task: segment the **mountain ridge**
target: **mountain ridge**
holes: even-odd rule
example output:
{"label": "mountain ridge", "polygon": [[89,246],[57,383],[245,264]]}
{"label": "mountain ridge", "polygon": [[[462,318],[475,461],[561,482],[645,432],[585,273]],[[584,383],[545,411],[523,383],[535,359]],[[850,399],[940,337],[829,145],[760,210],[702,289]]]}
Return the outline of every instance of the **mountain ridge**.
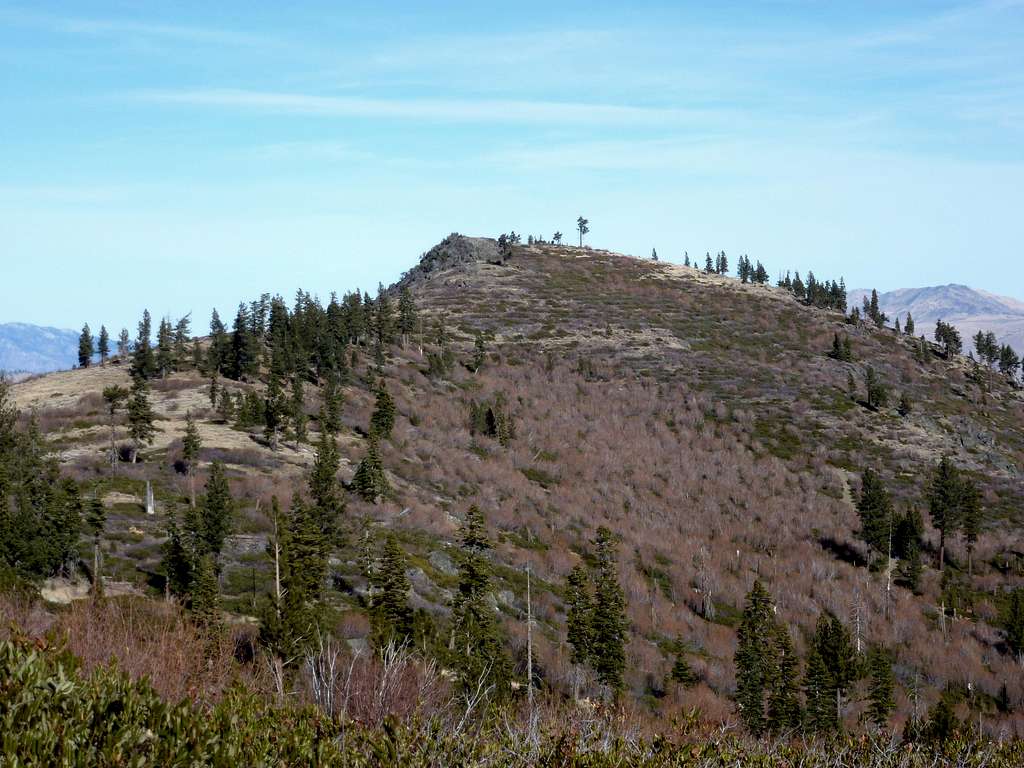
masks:
{"label": "mountain ridge", "polygon": [[[879,306],[889,317],[891,322],[897,319],[904,323],[908,312],[913,315],[917,335],[924,334],[930,338],[936,321],[941,319],[958,327],[965,341],[965,349],[971,349],[970,339],[979,331],[993,331],[1000,343],[1009,345],[1019,352],[1024,350],[1024,301],[955,283],[945,285],[899,289],[878,294]],[[871,290],[858,289],[849,292],[850,306],[859,306],[863,299],[870,296]]]}
{"label": "mountain ridge", "polygon": [[70,368],[77,364],[77,348],[79,332],[71,330],[20,322],[0,323],[0,370],[11,374],[18,373],[41,373]]}

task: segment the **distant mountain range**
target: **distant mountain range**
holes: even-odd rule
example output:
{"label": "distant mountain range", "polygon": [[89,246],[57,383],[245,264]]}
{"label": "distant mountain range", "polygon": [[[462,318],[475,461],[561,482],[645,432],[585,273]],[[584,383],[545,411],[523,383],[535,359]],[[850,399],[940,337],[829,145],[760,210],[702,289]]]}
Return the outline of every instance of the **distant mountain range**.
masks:
{"label": "distant mountain range", "polygon": [[[1007,343],[1019,352],[1024,351],[1024,302],[1012,298],[1000,296],[959,284],[951,284],[943,286],[902,289],[879,294],[879,305],[891,320],[898,318],[903,325],[908,312],[912,314],[918,335],[923,333],[930,338],[937,320],[941,319],[956,326],[963,335],[965,352],[973,348],[970,339],[979,330],[994,332],[1000,343]],[[870,290],[854,290],[849,293],[849,303],[851,307],[860,305],[863,297],[870,295]]]}
{"label": "distant mountain range", "polygon": [[23,323],[0,323],[0,371],[10,374],[23,373],[39,373],[72,368],[77,364],[78,331],[39,326]]}

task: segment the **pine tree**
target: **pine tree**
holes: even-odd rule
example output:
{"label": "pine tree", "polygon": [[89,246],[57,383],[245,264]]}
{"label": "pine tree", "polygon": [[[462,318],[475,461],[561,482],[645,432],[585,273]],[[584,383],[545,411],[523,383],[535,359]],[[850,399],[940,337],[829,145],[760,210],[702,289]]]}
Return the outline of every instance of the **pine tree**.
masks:
{"label": "pine tree", "polygon": [[151,445],[157,431],[154,423],[155,415],[150,404],[148,393],[148,386],[144,377],[134,377],[128,401],[128,431],[133,443],[131,454],[131,463],[137,463],[138,454],[143,445]]}
{"label": "pine tree", "polygon": [[190,608],[193,621],[208,631],[216,631],[222,623],[220,597],[214,559],[211,554],[206,554],[199,559],[194,580],[192,587]]}
{"label": "pine tree", "polygon": [[408,287],[404,287],[401,292],[399,297],[398,318],[398,330],[401,335],[403,348],[408,343],[408,339],[415,330],[417,319],[417,309],[411,292]]}
{"label": "pine tree", "polygon": [[942,745],[951,740],[959,732],[961,724],[945,694],[940,697],[937,703],[930,708],[928,714],[928,720],[924,730],[924,737],[932,742]]}
{"label": "pine tree", "polygon": [[774,645],[773,650],[776,666],[769,695],[766,724],[769,729],[776,732],[786,732],[794,730],[800,726],[802,718],[799,696],[799,674],[800,662],[792,643],[788,630],[777,622],[772,628],[771,636],[767,641]]}
{"label": "pine tree", "polygon": [[207,368],[211,374],[218,373],[222,375],[229,375],[230,343],[225,326],[216,309],[212,309],[209,333],[209,345],[207,351]]}
{"label": "pine tree", "polygon": [[834,722],[837,727],[841,725],[843,700],[850,686],[859,677],[859,665],[849,631],[835,615],[830,612],[826,612],[819,616],[812,642],[823,663],[828,675],[828,691],[834,702],[835,710]]}
{"label": "pine tree", "polygon": [[173,344],[173,332],[169,319],[163,318],[159,324],[157,337],[156,360],[156,372],[162,378],[164,378],[175,369],[175,362]]}
{"label": "pine tree", "polygon": [[94,350],[93,343],[93,339],[88,323],[83,326],[79,339],[78,356],[78,364],[80,368],[86,368],[90,367]]}
{"label": "pine tree", "polygon": [[130,337],[127,328],[122,328],[119,335],[117,345],[117,353],[119,357],[123,359],[129,354],[130,348]]}
{"label": "pine tree", "polygon": [[898,574],[907,586],[916,593],[918,589],[922,568],[921,555],[924,526],[920,512],[914,508],[908,508],[905,514],[898,517],[894,526],[893,537],[893,554],[900,559]]}
{"label": "pine tree", "polygon": [[832,348],[828,356],[837,360],[842,360],[842,345],[838,333],[834,333]]}
{"label": "pine tree", "polygon": [[805,286],[800,276],[799,272],[796,272],[792,282],[792,292],[800,301],[805,300],[806,296],[806,291]]}
{"label": "pine tree", "polygon": [[233,527],[234,503],[231,494],[223,463],[215,460],[211,465],[200,510],[201,531],[200,529],[202,554],[209,553],[219,557],[226,539]]}
{"label": "pine tree", "polygon": [[924,336],[922,335],[919,340],[917,348],[917,361],[923,365],[927,364],[929,360],[929,350],[927,342]]}
{"label": "pine tree", "polygon": [[888,401],[888,388],[878,375],[873,367],[869,365],[866,372],[866,380],[867,402],[868,407],[876,410],[885,407]]}
{"label": "pine tree", "polygon": [[613,697],[620,693],[624,685],[623,676],[625,665],[625,647],[628,628],[625,597],[618,580],[617,553],[617,540],[611,530],[599,526],[595,543],[597,563],[596,567],[594,605],[592,617],[591,654],[593,667],[601,684],[607,687]]}
{"label": "pine tree", "polygon": [[406,574],[407,562],[406,557],[392,532],[385,540],[380,569],[376,579],[379,591],[373,600],[372,609],[375,643],[378,648],[393,642],[400,645],[411,640],[413,629],[413,613],[408,602],[410,583]]}
{"label": "pine tree", "polygon": [[704,270],[705,274],[711,274],[715,272],[715,267],[709,252],[707,252],[706,255],[705,266]]}
{"label": "pine tree", "polygon": [[105,365],[110,355],[110,340],[108,331],[103,324],[101,327],[98,342],[98,354],[99,352],[101,366]]}
{"label": "pine tree", "polygon": [[475,335],[474,348],[474,354],[472,362],[472,369],[474,373],[479,372],[483,366],[486,360],[486,349],[483,334],[478,330]]}
{"label": "pine tree", "polygon": [[816,733],[826,733],[837,729],[836,711],[830,676],[822,658],[816,647],[812,644],[808,652],[803,688],[806,702],[805,723],[809,731]]}
{"label": "pine tree", "polygon": [[395,405],[383,381],[380,381],[376,389],[375,406],[370,419],[369,428],[369,434],[380,440],[385,440],[390,437],[395,423]]}
{"label": "pine tree", "polygon": [[879,300],[877,290],[872,289],[870,300],[865,314],[879,327],[883,327],[888,318],[880,309]]}
{"label": "pine tree", "polygon": [[201,437],[190,410],[186,415],[186,426],[182,448],[182,458],[186,467],[190,484],[190,504],[194,509],[196,505],[195,488],[195,472],[202,443]]}
{"label": "pine tree", "polygon": [[851,362],[853,359],[852,348],[849,336],[845,335],[840,340],[839,333],[834,333],[833,345],[829,355],[830,358],[843,362]]}
{"label": "pine tree", "polygon": [[129,396],[129,391],[120,385],[109,385],[102,390],[102,396],[107,406],[110,429],[110,452],[109,459],[112,466],[116,464],[118,460],[118,454],[116,446],[116,438],[115,419],[117,411],[121,408]]}
{"label": "pine tree", "polygon": [[186,366],[189,355],[187,346],[190,336],[190,315],[187,315],[177,320],[174,326],[173,341],[173,357],[175,369],[180,370]]}
{"label": "pine tree", "polygon": [[861,524],[859,535],[877,557],[887,556],[893,519],[893,511],[891,499],[881,479],[875,472],[868,468],[862,473],[861,493],[857,503],[857,508]]}
{"label": "pine tree", "polygon": [[751,733],[760,735],[766,728],[765,699],[773,679],[776,667],[772,644],[767,642],[773,623],[773,605],[771,597],[759,580],[755,580],[753,587],[746,597],[742,619],[738,632],[737,649],[734,656],[737,689],[736,700],[740,718]]}
{"label": "pine tree", "polygon": [[577,219],[577,227],[579,234],[579,247],[583,248],[583,236],[589,232],[589,220],[581,216]]}
{"label": "pine tree", "polygon": [[276,497],[272,498],[271,517],[275,527],[275,533],[268,543],[267,551],[273,559],[275,574],[275,588],[261,618],[260,640],[280,661],[283,666],[296,662],[315,636],[319,621],[318,605],[327,569],[326,547],[315,519],[297,493],[292,500],[291,508],[286,514],[281,510]]}
{"label": "pine tree", "polygon": [[280,377],[276,371],[271,370],[269,377],[264,404],[264,434],[272,451],[278,450],[281,431],[285,425],[288,412],[288,405]]}
{"label": "pine tree", "polygon": [[754,282],[760,285],[766,285],[769,281],[769,276],[767,271],[759,260],[754,271]]}
{"label": "pine tree", "polygon": [[320,422],[321,430],[337,435],[341,428],[341,414],[343,402],[338,380],[335,375],[329,374],[326,379],[323,392],[323,407]]}
{"label": "pine tree", "polygon": [[960,484],[958,498],[959,514],[968,554],[968,576],[973,576],[973,554],[980,532],[982,511],[981,504],[981,494],[975,482],[969,478],[964,478]]}
{"label": "pine tree", "polygon": [[307,426],[308,420],[305,410],[305,403],[303,382],[299,374],[292,377],[288,418],[289,416],[291,433],[294,439],[296,447],[307,439]]}
{"label": "pine tree", "polygon": [[391,303],[382,284],[379,283],[377,297],[374,303],[374,327],[377,346],[382,350],[393,344],[396,323]]}
{"label": "pine tree", "polygon": [[470,506],[462,527],[459,563],[458,589],[453,602],[451,639],[449,649],[458,663],[461,685],[468,691],[475,691],[480,684],[490,687],[499,698],[504,698],[507,692],[510,671],[494,609],[489,599],[491,588],[491,567],[485,553],[492,547],[487,537],[483,513],[475,506]]}
{"label": "pine tree", "polygon": [[576,565],[569,574],[566,584],[566,616],[567,640],[572,648],[570,656],[571,663],[578,666],[585,666],[590,660],[592,649],[593,604],[590,595],[589,579],[586,570],[580,565]]}
{"label": "pine tree", "polygon": [[943,457],[934,472],[928,495],[930,513],[933,526],[940,531],[939,562],[939,570],[942,571],[944,567],[946,539],[956,532],[961,525],[960,504],[960,483],[959,474],[949,457]]}
{"label": "pine tree", "polygon": [[751,276],[749,262],[745,256],[746,255],[741,255],[738,260],[737,267],[737,274],[742,284],[747,284]]}
{"label": "pine tree", "polygon": [[1012,652],[1024,663],[1024,587],[1018,587],[1011,592],[1002,614],[1002,623],[1006,634],[1007,644]]}
{"label": "pine tree", "polygon": [[1017,373],[1021,366],[1021,359],[1009,344],[1003,344],[999,351],[999,360],[998,364],[1000,373],[1012,381],[1016,379]]}
{"label": "pine tree", "polygon": [[375,438],[371,437],[368,443],[367,453],[360,462],[352,479],[352,488],[364,501],[375,503],[390,492],[390,485],[385,474]]}
{"label": "pine tree", "polygon": [[257,341],[252,331],[252,317],[244,302],[239,304],[234,323],[230,345],[230,356],[228,377],[238,381],[256,374],[258,367],[258,358]]}
{"label": "pine tree", "polygon": [[905,335],[912,337],[915,335],[915,326],[912,314],[908,311],[905,321],[904,327],[904,331]]}
{"label": "pine tree", "polygon": [[934,338],[937,343],[943,346],[944,357],[948,360],[962,353],[962,341],[960,333],[955,326],[946,323],[941,320],[937,320]]}
{"label": "pine tree", "polygon": [[321,431],[313,467],[310,473],[308,484],[310,496],[313,502],[310,513],[316,521],[320,532],[326,542],[337,543],[341,527],[341,522],[346,506],[341,486],[337,478],[340,465],[340,459],[335,438],[330,433]]}
{"label": "pine tree", "polygon": [[683,688],[689,688],[695,685],[699,682],[699,678],[689,665],[686,656],[686,647],[681,637],[676,638],[676,648],[675,659],[670,674],[670,680],[678,684]]}
{"label": "pine tree", "polygon": [[93,594],[97,596],[102,595],[103,589],[100,560],[101,560],[100,549],[101,542],[106,522],[106,509],[100,497],[94,497],[90,501],[85,521],[87,527],[92,534],[93,542],[93,566],[92,570],[93,588]]}
{"label": "pine tree", "polygon": [[151,317],[148,310],[144,310],[142,319],[138,325],[138,332],[133,351],[130,373],[134,379],[149,379],[155,374],[156,363],[151,344]]}
{"label": "pine tree", "polygon": [[177,521],[172,511],[167,524],[167,537],[163,545],[161,566],[166,582],[168,592],[180,598],[187,598],[191,591],[196,567],[196,554],[198,550],[199,526],[195,513],[190,513],[183,529],[179,527]]}
{"label": "pine tree", "polygon": [[873,648],[868,657],[868,664],[870,677],[869,700],[867,715],[871,722],[879,729],[884,729],[888,724],[890,716],[895,708],[894,690],[895,684],[892,668],[892,662],[889,652],[882,648]]}
{"label": "pine tree", "polygon": [[220,388],[219,402],[217,412],[219,420],[224,423],[230,423],[234,417],[236,408],[231,393],[225,385]]}

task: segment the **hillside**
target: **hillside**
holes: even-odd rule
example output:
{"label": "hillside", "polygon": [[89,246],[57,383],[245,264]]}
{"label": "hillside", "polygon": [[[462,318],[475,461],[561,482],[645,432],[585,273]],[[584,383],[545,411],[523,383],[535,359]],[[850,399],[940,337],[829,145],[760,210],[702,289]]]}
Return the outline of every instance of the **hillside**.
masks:
{"label": "hillside", "polygon": [[[967,341],[979,331],[993,331],[1001,344],[1008,344],[1016,350],[1024,350],[1024,302],[961,285],[951,284],[944,286],[904,289],[879,294],[879,308],[893,319],[900,318],[902,322],[910,312],[922,331],[930,336],[937,320],[941,319],[956,326]],[[860,304],[864,296],[869,295],[871,291],[859,290],[850,293],[851,306]]]}
{"label": "hillside", "polygon": [[44,327],[23,323],[2,323],[0,327],[0,370],[12,373],[40,373],[70,368],[77,364],[78,332],[64,329]]}
{"label": "hillside", "polygon": [[[533,657],[539,686],[553,695],[566,695],[574,675],[565,638],[565,580],[574,565],[595,563],[594,533],[604,525],[620,537],[618,575],[629,609],[626,688],[644,716],[663,723],[689,706],[713,724],[734,720],[736,630],[750,584],[761,578],[803,655],[821,611],[831,611],[851,627],[859,647],[882,643],[895,654],[898,726],[914,711],[909,691],[922,689],[924,706],[955,689],[962,714],[985,719],[986,733],[1023,732],[1024,683],[998,623],[1007,587],[1021,585],[1023,572],[1024,398],[1018,386],[979,372],[965,360],[946,361],[930,343],[923,361],[915,342],[886,329],[848,324],[841,313],[809,306],[786,290],[598,250],[546,245],[520,246],[503,255],[491,239],[451,237],[426,254],[391,292],[411,291],[420,319],[409,338],[375,355],[369,342],[346,345],[339,476],[347,484],[366,453],[378,363],[397,412],[394,430],[378,447],[392,491],[378,504],[347,492],[343,539],[331,556],[328,595],[333,631],[355,649],[369,642],[363,552],[366,541],[392,530],[408,556],[412,603],[444,628],[457,587],[458,535],[471,504],[483,510],[493,545],[494,598],[519,675],[525,667],[525,567],[532,573]],[[305,485],[317,451],[325,380],[314,374],[305,391],[310,434],[271,450],[262,428],[226,421],[209,400],[209,377],[187,366],[151,383],[159,431],[136,465],[106,463],[110,432],[101,390],[129,382],[125,360],[104,366],[43,376],[13,386],[13,399],[24,412],[32,410],[64,470],[104,500],[110,518],[104,542],[106,577],[124,591],[158,595],[165,587],[160,565],[169,514],[185,510],[189,486],[181,461],[186,412],[195,416],[202,440],[200,484],[214,459],[225,463],[238,509],[219,578],[225,606],[239,622],[252,622],[274,579],[268,548],[272,495],[286,504]],[[888,570],[869,570],[855,504],[864,468],[876,470],[902,512],[911,504],[926,513],[925,490],[937,461],[946,455],[981,487],[985,518],[968,577],[963,540],[951,540],[946,580],[934,568],[938,533],[926,525],[923,575],[917,591],[887,581]],[[502,442],[473,427],[474,403],[509,416],[515,432]],[[690,689],[666,684],[680,638],[700,682]],[[268,395],[266,356],[259,375],[221,383],[230,393]],[[887,406],[869,408],[864,401],[868,366],[891,390]],[[835,335],[850,337],[852,362],[827,357]],[[852,726],[865,709],[863,691],[851,697],[843,715]],[[157,515],[145,515],[145,481],[155,488]],[[1003,685],[1017,715],[995,705]],[[113,418],[120,443],[125,441],[123,412]],[[90,544],[83,538],[80,556],[88,563]],[[455,364],[440,364],[447,347]]]}

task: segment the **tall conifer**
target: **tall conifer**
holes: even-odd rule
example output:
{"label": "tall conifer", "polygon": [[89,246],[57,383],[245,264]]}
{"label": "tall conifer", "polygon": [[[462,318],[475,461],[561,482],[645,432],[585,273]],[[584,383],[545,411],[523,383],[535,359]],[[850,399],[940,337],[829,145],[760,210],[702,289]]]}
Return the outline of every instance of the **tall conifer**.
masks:
{"label": "tall conifer", "polygon": [[591,643],[592,663],[600,683],[607,687],[613,696],[617,696],[624,686],[623,675],[625,668],[625,648],[628,625],[625,596],[618,580],[617,549],[617,538],[608,528],[599,527],[595,541],[597,557]]}
{"label": "tall conifer", "polygon": [[942,458],[934,471],[928,494],[929,508],[933,526],[940,532],[939,557],[939,571],[944,569],[946,539],[955,533],[961,525],[960,494],[960,482],[959,473],[948,456]]}
{"label": "tall conifer", "polygon": [[94,352],[93,339],[88,323],[86,323],[83,327],[79,337],[78,354],[78,364],[80,368],[86,368],[90,367],[92,358]]}
{"label": "tall conifer", "polygon": [[491,546],[487,536],[483,514],[476,506],[470,506],[462,527],[459,563],[458,589],[453,602],[452,617],[452,631],[449,649],[458,661],[461,685],[469,692],[475,691],[482,684],[500,698],[507,696],[510,671],[494,609],[489,598],[491,587],[491,567],[486,555]]}
{"label": "tall conifer", "polygon": [[110,354],[110,337],[105,325],[101,325],[97,348],[98,353],[99,353],[101,366],[106,364]]}
{"label": "tall conifer", "polygon": [[747,595],[738,634],[737,648],[734,658],[737,685],[736,700],[740,718],[749,731],[755,734],[763,733],[766,725],[765,700],[775,673],[776,663],[773,644],[768,641],[773,623],[773,601],[759,580],[755,580],[752,588]]}

